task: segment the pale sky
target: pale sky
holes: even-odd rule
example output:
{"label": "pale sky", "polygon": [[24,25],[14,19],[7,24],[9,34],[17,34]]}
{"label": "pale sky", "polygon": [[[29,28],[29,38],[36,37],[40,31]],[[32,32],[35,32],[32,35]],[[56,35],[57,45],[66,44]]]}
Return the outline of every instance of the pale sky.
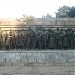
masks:
{"label": "pale sky", "polygon": [[57,12],[57,9],[62,6],[64,5],[71,6],[75,6],[75,0],[0,0],[0,18],[17,18],[22,17],[23,14],[28,15],[28,16],[31,15],[38,18],[42,17],[42,15],[46,15],[48,13],[52,15],[54,17],[55,16],[55,12]]}

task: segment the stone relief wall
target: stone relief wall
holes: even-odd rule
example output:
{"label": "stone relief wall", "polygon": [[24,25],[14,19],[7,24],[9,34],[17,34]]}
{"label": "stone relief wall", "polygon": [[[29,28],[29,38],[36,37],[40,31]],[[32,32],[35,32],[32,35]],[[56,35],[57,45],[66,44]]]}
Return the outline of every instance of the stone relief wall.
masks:
{"label": "stone relief wall", "polygon": [[63,51],[6,51],[2,52],[4,51],[0,52],[0,63],[46,63],[44,64],[49,63],[66,63],[75,62],[75,51],[73,50],[67,50],[69,51],[65,50],[61,50]]}
{"label": "stone relief wall", "polygon": [[37,19],[30,20],[28,23],[28,25],[75,25],[75,18],[35,18]]}
{"label": "stone relief wall", "polygon": [[[75,25],[75,18],[37,18],[30,20],[28,23],[28,25]],[[18,19],[15,18],[0,18],[0,25],[13,25],[24,24],[22,23],[16,20]]]}

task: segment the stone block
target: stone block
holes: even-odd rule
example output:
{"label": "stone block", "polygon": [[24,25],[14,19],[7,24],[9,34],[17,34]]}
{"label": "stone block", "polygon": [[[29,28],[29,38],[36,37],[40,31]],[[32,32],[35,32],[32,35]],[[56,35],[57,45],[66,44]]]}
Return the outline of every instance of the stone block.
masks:
{"label": "stone block", "polygon": [[4,63],[2,62],[0,62],[0,66],[4,66]]}
{"label": "stone block", "polygon": [[68,62],[66,63],[61,63],[60,66],[75,66],[75,62]]}
{"label": "stone block", "polygon": [[11,66],[11,63],[4,63],[4,66]]}
{"label": "stone block", "polygon": [[48,20],[52,21],[56,21],[56,18],[51,18]]}
{"label": "stone block", "polygon": [[67,20],[64,18],[56,18],[57,23],[58,22],[65,21]]}
{"label": "stone block", "polygon": [[6,53],[6,62],[9,62],[7,63],[12,62],[10,63],[15,62],[20,62],[20,53],[17,53],[13,51],[13,52]]}
{"label": "stone block", "polygon": [[16,62],[17,63],[11,63],[11,66],[24,66],[24,63],[20,63]]}
{"label": "stone block", "polygon": [[13,65],[18,65],[22,63],[28,64],[26,63],[30,64],[28,63],[33,64],[37,63],[35,64],[39,63],[37,64],[41,63],[40,64],[46,63],[44,64],[49,64],[49,62],[52,66],[52,64],[55,65],[59,65],[61,63],[65,63],[69,62],[67,63],[71,62],[75,62],[75,51],[71,50],[65,50],[67,51],[63,50],[62,51],[60,50],[56,51],[58,50],[49,50],[45,51],[44,50],[40,51],[20,51],[16,52],[18,51],[14,52],[15,51],[9,52],[4,52],[4,54],[6,54],[5,60],[4,58],[2,58],[0,59],[4,61],[0,61],[1,65],[10,65],[11,62]]}
{"label": "stone block", "polygon": [[57,20],[56,25],[62,25],[61,21],[58,21]]}
{"label": "stone block", "polygon": [[44,21],[43,20],[42,25],[50,25],[50,21]]}
{"label": "stone block", "polygon": [[75,25],[75,20],[73,23],[74,27]]}
{"label": "stone block", "polygon": [[53,63],[44,63],[45,66],[53,66]]}
{"label": "stone block", "polygon": [[0,63],[4,63],[5,61],[5,53],[1,52],[0,55]]}
{"label": "stone block", "polygon": [[57,63],[55,62],[51,64],[54,66],[60,66],[60,63]]}
{"label": "stone block", "polygon": [[29,66],[29,63],[24,63],[24,66]]}
{"label": "stone block", "polygon": [[75,21],[74,18],[69,18],[70,21],[74,22]]}
{"label": "stone block", "polygon": [[50,25],[56,25],[56,21],[50,21]]}

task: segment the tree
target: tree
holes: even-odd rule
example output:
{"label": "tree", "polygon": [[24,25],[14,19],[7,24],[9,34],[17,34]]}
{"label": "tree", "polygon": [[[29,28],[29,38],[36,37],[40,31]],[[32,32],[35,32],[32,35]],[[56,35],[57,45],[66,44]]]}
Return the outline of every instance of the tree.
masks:
{"label": "tree", "polygon": [[57,13],[56,14],[56,18],[63,18],[68,17],[68,13],[70,12],[70,7],[65,5],[61,7],[60,6]]}
{"label": "tree", "polygon": [[68,14],[69,17],[74,18],[75,16],[75,7],[71,7],[70,12]]}
{"label": "tree", "polygon": [[74,7],[65,6],[61,6],[63,7],[59,7],[58,12],[56,14],[56,18],[67,18],[65,17],[74,18],[75,16],[75,7],[73,6]]}
{"label": "tree", "polygon": [[23,23],[24,24],[28,24],[29,21],[33,19],[34,19],[36,18],[32,16],[22,15],[23,17],[16,20]]}
{"label": "tree", "polygon": [[48,12],[47,15],[43,15],[42,18],[52,18],[52,17]]}

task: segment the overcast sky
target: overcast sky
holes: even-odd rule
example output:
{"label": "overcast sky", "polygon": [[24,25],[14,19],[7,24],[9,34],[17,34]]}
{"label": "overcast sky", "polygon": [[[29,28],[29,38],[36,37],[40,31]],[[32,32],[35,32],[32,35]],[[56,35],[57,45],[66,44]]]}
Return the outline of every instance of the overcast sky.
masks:
{"label": "overcast sky", "polygon": [[52,15],[53,16],[55,16],[55,12],[57,12],[57,9],[62,6],[64,5],[71,6],[75,6],[75,0],[0,0],[0,18],[14,18],[18,17],[16,18],[22,17],[23,13],[24,14],[29,16],[30,15],[37,17],[38,18],[43,16],[41,15],[46,15],[48,13]]}

